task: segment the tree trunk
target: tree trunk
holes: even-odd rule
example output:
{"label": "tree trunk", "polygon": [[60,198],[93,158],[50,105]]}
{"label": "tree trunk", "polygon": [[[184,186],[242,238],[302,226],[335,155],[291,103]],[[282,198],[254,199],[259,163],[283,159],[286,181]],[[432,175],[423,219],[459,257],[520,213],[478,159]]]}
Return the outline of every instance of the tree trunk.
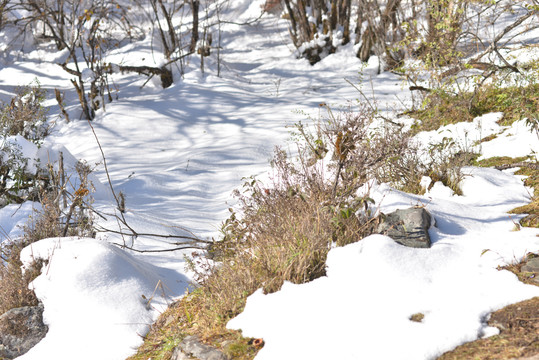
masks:
{"label": "tree trunk", "polygon": [[198,32],[199,24],[199,15],[198,17],[199,9],[199,0],[191,0],[191,8],[193,20],[192,34],[190,48],[190,52],[192,52],[196,51],[196,48],[199,36],[199,30]]}

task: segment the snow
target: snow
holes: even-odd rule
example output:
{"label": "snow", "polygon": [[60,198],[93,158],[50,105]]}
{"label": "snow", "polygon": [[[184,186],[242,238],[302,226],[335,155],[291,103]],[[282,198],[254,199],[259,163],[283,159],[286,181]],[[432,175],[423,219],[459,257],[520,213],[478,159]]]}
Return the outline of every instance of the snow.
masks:
{"label": "snow", "polygon": [[[306,60],[296,59],[285,21],[266,14],[254,25],[223,24],[220,78],[215,53],[206,59],[204,76],[197,56],[185,64],[183,80],[174,68],[175,82],[169,89],[161,89],[157,78],[149,82],[139,74],[115,72],[111,75],[119,97],[100,111],[92,123],[105,154],[113,187],[126,195],[126,221],[139,232],[182,235],[193,233],[203,238],[218,237],[218,229],[234,202],[231,193],[248,176],[266,174],[275,144],[296,151],[290,140],[290,125],[318,115],[320,102],[339,107],[362,97],[345,79],[361,86],[368,98],[375,94],[377,105],[385,114],[411,99],[398,76],[385,72],[378,74],[380,63],[375,56],[365,65],[354,56],[354,48],[350,44],[311,67]],[[467,168],[460,197],[439,182],[423,197],[399,192],[384,184],[373,184],[371,195],[382,212],[413,206],[425,206],[437,221],[429,231],[434,245],[429,249],[409,249],[381,236],[371,236],[355,244],[330,250],[327,276],[303,285],[285,284],[280,292],[264,296],[260,290],[248,298],[246,310],[227,326],[243,330],[244,335],[264,338],[266,344],[256,359],[430,359],[462,343],[494,332],[484,323],[490,311],[539,294],[538,288],[521,284],[512,273],[496,270],[497,266],[517,261],[528,252],[539,252],[539,238],[535,229],[512,231],[520,216],[506,214],[511,209],[529,202],[530,192],[519,177],[492,169]],[[126,244],[140,250],[173,248],[171,241],[149,236],[123,237],[111,231],[98,233],[97,239],[59,238],[42,240],[26,248],[21,256],[25,266],[36,256],[49,260],[31,286],[45,306],[44,319],[50,330],[45,338],[20,359],[123,359],[135,352],[149,326],[173,299],[183,296],[191,280],[183,258],[190,252],[137,253],[112,244]],[[87,121],[79,120],[80,108],[68,74],[55,63],[67,53],[36,50],[24,56],[16,49],[2,54],[0,70],[0,100],[9,101],[14,86],[30,84],[36,77],[49,92],[50,118],[58,123],[40,148],[18,137],[16,141],[29,158],[56,164],[61,150],[74,190],[78,187],[74,170],[77,159],[85,160],[96,170],[91,176],[95,209],[105,214],[117,213],[100,152]],[[425,145],[450,137],[461,147],[481,152],[484,156],[527,156],[539,151],[539,141],[522,120],[506,128],[495,123],[502,114],[488,114],[469,123],[451,125],[432,132],[418,134],[417,141]],[[164,57],[152,49],[151,38],[117,48],[106,61],[119,64],[160,66]],[[10,205],[0,209],[1,242],[21,236],[21,227],[39,204],[27,202],[20,206]],[[238,23],[259,17],[261,1],[242,0],[223,10],[223,19]],[[64,90],[71,121],[63,120],[54,99],[53,88]],[[117,219],[107,214],[107,220],[96,217],[95,222],[110,230],[118,230]],[[426,315],[422,323],[409,321],[410,315],[420,312]],[[475,141],[496,133],[496,139],[479,144]],[[8,49],[4,39],[8,34],[1,33],[1,49]],[[93,74],[85,70],[84,78],[91,81]]]}
{"label": "snow", "polygon": [[[140,342],[140,334],[146,333],[155,316],[166,308],[161,295],[164,289],[178,293],[185,292],[189,279],[171,270],[157,267],[135,258],[118,247],[105,242],[90,238],[62,238],[42,240],[24,249],[20,257],[26,265],[34,258],[49,259],[49,263],[44,266],[42,273],[32,284],[37,295],[44,304],[44,321],[49,327],[46,338],[19,359],[33,359],[38,354],[55,354],[60,358],[74,357],[87,359],[94,358],[120,359],[128,357]],[[66,333],[72,335],[66,338]]]}

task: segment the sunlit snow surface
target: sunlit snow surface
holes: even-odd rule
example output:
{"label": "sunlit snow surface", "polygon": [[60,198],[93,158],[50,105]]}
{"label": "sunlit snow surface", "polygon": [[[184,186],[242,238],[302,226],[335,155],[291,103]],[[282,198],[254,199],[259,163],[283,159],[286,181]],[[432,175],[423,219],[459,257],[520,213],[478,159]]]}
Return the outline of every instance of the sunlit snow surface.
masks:
{"label": "sunlit snow surface", "polygon": [[[372,91],[382,112],[409,103],[410,97],[403,80],[388,72],[377,74],[380,65],[374,56],[364,67],[354,55],[354,48],[348,45],[314,66],[295,58],[285,21],[268,15],[252,26],[223,24],[220,78],[214,51],[205,61],[205,73],[202,77],[197,56],[185,64],[183,80],[175,67],[175,85],[163,90],[155,78],[145,85],[145,78],[135,74],[111,74],[119,95],[92,123],[105,152],[113,187],[126,195],[126,219],[138,232],[214,237],[234,202],[230,192],[241,185],[242,178],[266,173],[274,145],[284,145],[291,153],[297,149],[289,141],[291,125],[308,117],[302,111],[317,119],[321,103],[344,107],[362,96],[344,80],[363,84],[362,91],[370,98]],[[327,276],[303,285],[285,284],[281,291],[267,296],[257,292],[248,299],[247,310],[228,325],[243,330],[245,335],[264,338],[266,344],[256,359],[429,359],[461,343],[493,332],[484,325],[489,311],[538,294],[537,288],[520,284],[514,275],[495,267],[518,260],[528,251],[539,251],[537,230],[511,231],[519,218],[505,212],[529,201],[530,193],[517,176],[491,169],[467,168],[460,198],[438,182],[424,197],[401,193],[383,184],[373,186],[372,196],[381,211],[424,205],[434,215],[438,226],[429,230],[434,243],[431,249],[407,249],[382,236],[372,236],[356,244],[330,251]],[[110,243],[126,244],[142,251],[175,247],[169,240],[143,236],[133,238],[107,232],[98,234],[98,240],[69,238],[43,240],[25,249],[22,256],[25,263],[40,255],[49,261],[32,285],[45,307],[44,319],[50,330],[45,338],[22,359],[87,359],[120,360],[135,352],[148,328],[169,301],[184,294],[189,280],[184,261],[185,252],[139,253],[126,251]],[[57,64],[67,53],[36,50],[26,54],[3,52],[0,62],[0,100],[9,101],[14,86],[29,84],[37,77],[49,94],[50,115],[58,126],[39,149],[21,140],[27,155],[55,163],[62,150],[68,172],[73,173],[76,159],[84,159],[97,168],[92,176],[96,209],[106,215],[116,212],[102,158],[88,123],[80,118],[78,100],[67,75]],[[452,125],[416,137],[424,146],[450,136],[463,148],[482,152],[484,156],[524,156],[539,150],[538,138],[521,121],[508,128],[495,124],[501,114],[488,114],[467,124]],[[118,64],[160,66],[165,61],[150,37],[115,50],[106,60]],[[2,240],[19,236],[23,225],[38,204],[27,203],[0,209]],[[257,19],[262,1],[237,0],[222,15],[222,20],[236,22]],[[52,89],[64,90],[71,122],[61,119]],[[116,218],[94,218],[102,226],[117,231]],[[419,312],[426,314],[422,323],[411,322],[408,317]],[[494,133],[497,139],[478,145],[474,142]],[[78,188],[73,174],[71,187]]]}
{"label": "sunlit snow surface", "polygon": [[23,262],[27,263],[36,257],[50,260],[43,268],[42,273],[32,284],[37,295],[44,304],[44,321],[49,327],[46,338],[20,359],[33,359],[40,355],[52,358],[117,359],[127,358],[140,343],[140,336],[146,333],[153,320],[166,306],[161,295],[164,290],[179,293],[187,291],[188,279],[169,269],[159,268],[134,257],[116,246],[103,241],[85,238],[62,238],[42,240],[24,249],[21,255]]}

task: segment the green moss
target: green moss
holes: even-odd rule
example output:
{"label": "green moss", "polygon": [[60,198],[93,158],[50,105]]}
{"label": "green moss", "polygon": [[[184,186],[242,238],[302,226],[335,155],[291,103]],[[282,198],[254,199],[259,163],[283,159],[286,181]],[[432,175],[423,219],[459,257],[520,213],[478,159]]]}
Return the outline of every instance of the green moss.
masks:
{"label": "green moss", "polygon": [[[526,214],[528,215],[519,221],[520,225],[526,227],[532,227],[539,228],[539,170],[525,167],[522,167],[514,173],[517,175],[527,176],[524,180],[524,185],[533,189],[533,195],[529,204],[524,205],[511,210],[510,213],[515,214]],[[474,166],[487,167],[494,167],[509,164],[513,164],[526,161],[532,158],[529,156],[512,158],[504,156],[502,157],[493,157],[477,161],[476,159],[473,163]]]}
{"label": "green moss", "polygon": [[415,133],[434,130],[446,125],[461,122],[471,122],[475,117],[492,112],[502,112],[505,116],[498,122],[502,125],[509,125],[518,120],[537,117],[539,113],[539,84],[533,84],[526,86],[515,86],[503,87],[499,85],[487,85],[480,88],[475,94],[471,92],[462,92],[456,95],[441,89],[433,90],[425,99],[423,109],[409,112],[408,115],[421,121],[411,130]]}
{"label": "green moss", "polygon": [[525,161],[529,159],[529,157],[517,157],[515,158],[504,156],[500,157],[493,157],[477,161],[477,160],[473,161],[473,165],[475,166],[482,167],[494,167],[508,164],[512,164]]}
{"label": "green moss", "polygon": [[244,338],[240,336],[237,338],[230,341],[224,348],[224,352],[229,358],[234,359],[252,359],[257,354],[258,350],[253,344],[253,339]]}

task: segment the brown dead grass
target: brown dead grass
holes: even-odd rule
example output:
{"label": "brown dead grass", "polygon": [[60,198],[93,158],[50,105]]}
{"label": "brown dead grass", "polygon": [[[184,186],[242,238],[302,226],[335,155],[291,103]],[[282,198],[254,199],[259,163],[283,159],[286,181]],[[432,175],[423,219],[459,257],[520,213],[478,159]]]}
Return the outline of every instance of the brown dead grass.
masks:
{"label": "brown dead grass", "polygon": [[0,262],[0,315],[11,309],[26,306],[34,306],[39,303],[32,289],[29,289],[29,284],[40,272],[43,261],[35,261],[27,271],[23,272],[21,268],[22,264],[19,258],[21,249],[20,244],[2,245],[2,258]]}
{"label": "brown dead grass", "polygon": [[[500,329],[500,334],[487,338],[478,340],[464,344],[438,358],[438,360],[501,360],[532,357],[539,354],[539,296],[531,299],[505,307],[491,314],[488,324]],[[522,267],[528,259],[539,256],[531,253],[518,263],[510,264],[500,268],[499,270],[508,270],[516,274],[522,282],[533,285],[538,286],[536,279],[539,274],[534,274],[522,271]]]}
{"label": "brown dead grass", "polygon": [[[363,186],[368,178],[385,176],[388,172],[386,168],[397,164],[406,152],[410,152],[407,139],[398,129],[370,134],[368,129],[375,115],[365,105],[358,113],[350,111],[334,115],[327,106],[328,116],[312,134],[299,124],[297,129],[299,156],[292,158],[283,150],[277,149],[272,163],[273,171],[272,177],[266,184],[253,178],[246,180],[242,189],[236,192],[239,210],[233,210],[222,228],[222,238],[209,249],[210,260],[203,254],[192,258],[192,268],[197,275],[195,279],[200,286],[193,292],[182,299],[175,309],[174,322],[179,323],[174,331],[169,332],[166,325],[159,327],[147,337],[145,344],[132,359],[168,359],[170,348],[186,335],[197,335],[204,341],[222,350],[234,359],[252,359],[257,350],[237,332],[225,329],[227,322],[243,311],[247,297],[260,288],[267,293],[278,291],[284,282],[305,283],[325,275],[326,257],[333,245],[341,246],[358,241],[372,233],[375,221],[370,208],[373,202],[367,195],[358,195],[358,189]],[[334,155],[329,164],[322,161],[330,150]],[[409,168],[400,163],[403,172]],[[328,178],[328,170],[335,174]]]}
{"label": "brown dead grass", "polygon": [[500,330],[500,334],[484,339],[479,340],[462,345],[450,352],[444,354],[437,360],[504,360],[522,357],[530,357],[539,354],[539,296],[535,298],[511,305],[504,308],[493,313],[488,322],[490,326],[497,326]]}

